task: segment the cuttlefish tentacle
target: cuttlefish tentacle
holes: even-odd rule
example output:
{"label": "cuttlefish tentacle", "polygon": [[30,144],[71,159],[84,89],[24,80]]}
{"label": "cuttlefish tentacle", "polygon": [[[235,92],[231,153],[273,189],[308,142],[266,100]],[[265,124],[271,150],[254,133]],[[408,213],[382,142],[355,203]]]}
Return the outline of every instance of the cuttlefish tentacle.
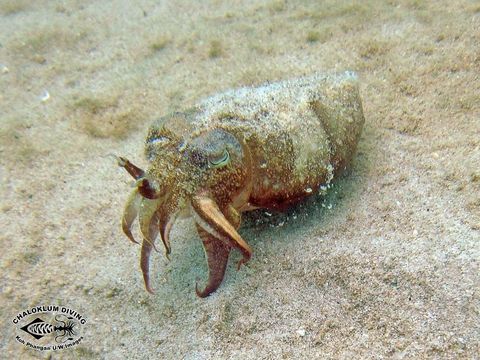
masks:
{"label": "cuttlefish tentacle", "polygon": [[149,293],[154,294],[154,290],[153,289],[150,285],[149,268],[149,261],[151,252],[153,247],[151,242],[150,242],[145,239],[144,240],[141,249],[141,256],[140,265],[142,272],[146,289]]}
{"label": "cuttlefish tentacle", "polygon": [[154,289],[150,286],[149,265],[150,257],[152,249],[156,249],[153,241],[158,235],[159,228],[158,225],[159,219],[157,213],[154,213],[150,221],[148,230],[144,229],[144,231],[148,231],[148,239],[144,235],[144,239],[142,243],[141,254],[141,258],[140,265],[142,272],[146,290],[150,293],[154,295]]}
{"label": "cuttlefish tentacle", "polygon": [[243,257],[238,264],[238,268],[243,264],[249,261],[253,250],[250,247],[242,238],[238,233],[233,225],[227,219],[213,199],[210,198],[204,195],[197,195],[192,198],[191,203],[194,217],[198,224],[206,231],[229,246],[236,248],[242,253]]}
{"label": "cuttlefish tentacle", "polygon": [[145,172],[143,170],[132,163],[127,159],[123,157],[117,157],[117,160],[118,166],[125,168],[130,175],[136,180],[144,176]]}
{"label": "cuttlefish tentacle", "polygon": [[178,211],[171,213],[166,213],[162,212],[159,222],[159,230],[161,238],[165,248],[165,254],[168,260],[171,252],[171,247],[170,242],[169,235],[174,223],[178,216]]}
{"label": "cuttlefish tentacle", "polygon": [[150,256],[153,248],[158,252],[157,248],[155,246],[154,242],[158,234],[158,223],[159,221],[157,211],[158,201],[154,201],[146,199],[142,199],[141,209],[139,215],[139,220],[141,232],[143,236],[143,240],[141,250],[141,256],[140,265],[146,290],[153,295],[154,291],[150,284],[149,267]]}
{"label": "cuttlefish tentacle", "polygon": [[153,183],[146,178],[146,174],[144,170],[138,167],[132,163],[127,159],[123,157],[116,157],[118,165],[123,168],[136,180],[135,184],[137,188],[139,193],[144,197],[148,199],[156,199],[160,197],[161,193],[156,188]]}
{"label": "cuttlefish tentacle", "polygon": [[[235,229],[239,229],[241,222],[241,215],[231,204],[224,209],[225,216],[230,223],[232,224]],[[239,270],[242,264],[244,264],[249,261],[250,257],[242,257],[237,264],[237,271]]]}
{"label": "cuttlefish tentacle", "polygon": [[213,236],[199,225],[197,225],[198,233],[202,241],[208,265],[208,270],[209,274],[207,283],[204,289],[200,290],[197,282],[195,287],[196,295],[202,298],[206,297],[216,290],[220,285],[223,279],[225,272],[231,247]]}
{"label": "cuttlefish tentacle", "polygon": [[127,201],[124,211],[122,219],[122,229],[126,236],[133,242],[139,244],[134,238],[131,231],[131,227],[138,214],[142,197],[139,193],[137,189],[134,189],[131,193]]}
{"label": "cuttlefish tentacle", "polygon": [[[159,206],[160,200],[151,200],[144,198],[141,203],[139,214],[139,218],[140,228],[142,234],[145,241],[149,242],[156,252],[159,252],[154,243],[155,239],[158,234],[158,219],[156,214]],[[155,231],[151,230],[154,229]]]}
{"label": "cuttlefish tentacle", "polygon": [[252,252],[251,248],[241,237],[236,230],[240,224],[240,214],[231,206],[224,207],[224,214],[215,202],[215,201],[204,195],[198,195],[192,198],[191,205],[192,213],[196,221],[198,230],[203,243],[208,265],[209,275],[206,287],[201,292],[196,284],[196,292],[199,297],[205,297],[217,289],[221,282],[224,276],[229,254],[232,248],[237,248],[242,252],[243,257],[238,264],[238,268],[250,259]]}

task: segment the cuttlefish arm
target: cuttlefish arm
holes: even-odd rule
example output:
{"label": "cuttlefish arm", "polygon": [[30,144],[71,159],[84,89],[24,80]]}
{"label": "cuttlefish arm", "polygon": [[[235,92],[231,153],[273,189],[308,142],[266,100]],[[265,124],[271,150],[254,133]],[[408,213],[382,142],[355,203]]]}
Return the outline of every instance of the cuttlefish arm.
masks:
{"label": "cuttlefish arm", "polygon": [[123,168],[136,180],[135,184],[139,193],[144,197],[148,199],[155,199],[159,198],[161,194],[155,187],[146,177],[145,171],[132,163],[127,159],[123,157],[119,157],[112,155],[116,157],[118,165]]}
{"label": "cuttlefish arm", "polygon": [[208,280],[204,289],[200,290],[197,282],[195,286],[196,295],[202,298],[206,297],[216,290],[220,285],[223,279],[225,272],[231,247],[220,240],[211,235],[199,225],[197,225],[197,230],[203,244],[208,266]]}
{"label": "cuttlefish arm", "polygon": [[122,219],[122,229],[126,236],[133,242],[138,244],[138,241],[134,239],[131,231],[131,227],[138,214],[142,198],[137,189],[134,189],[130,195],[127,201],[124,211]]}
{"label": "cuttlefish arm", "polygon": [[250,247],[241,237],[236,230],[240,224],[240,215],[230,206],[224,210],[225,216],[214,200],[205,195],[198,195],[193,197],[191,202],[192,210],[203,244],[209,269],[209,278],[205,289],[201,292],[197,286],[196,290],[198,296],[203,297],[207,296],[218,288],[223,279],[231,248],[236,248],[242,253],[243,257],[238,264],[238,269],[243,264],[249,261],[252,251]]}

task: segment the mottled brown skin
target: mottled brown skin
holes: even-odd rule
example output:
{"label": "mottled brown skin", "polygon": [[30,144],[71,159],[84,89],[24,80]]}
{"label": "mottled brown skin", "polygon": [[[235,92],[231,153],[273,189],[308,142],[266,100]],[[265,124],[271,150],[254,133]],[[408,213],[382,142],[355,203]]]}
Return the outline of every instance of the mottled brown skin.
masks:
{"label": "mottled brown skin", "polygon": [[237,268],[251,259],[252,250],[237,232],[241,222],[241,212],[257,208],[283,209],[309,195],[321,185],[326,184],[348,164],[353,156],[363,123],[363,115],[355,78],[348,73],[337,76],[313,76],[262,88],[251,88],[223,94],[208,99],[191,110],[166,116],[151,125],[146,141],[145,152],[151,166],[145,172],[123,158],[119,158],[119,165],[125,168],[136,181],[137,186],[127,202],[122,222],[123,231],[134,242],[130,227],[138,214],[143,239],[141,254],[141,266],[147,291],[152,292],[149,277],[149,257],[159,232],[168,257],[171,251],[169,233],[177,216],[186,210],[193,216],[205,251],[209,272],[207,284],[202,290],[196,285],[197,296],[206,297],[218,288],[223,279],[231,249],[238,249],[243,256]]}

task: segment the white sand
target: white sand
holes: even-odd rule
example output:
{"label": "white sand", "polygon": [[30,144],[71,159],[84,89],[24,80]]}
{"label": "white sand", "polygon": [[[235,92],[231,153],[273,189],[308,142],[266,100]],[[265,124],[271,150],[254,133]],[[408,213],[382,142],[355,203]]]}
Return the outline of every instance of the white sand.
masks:
{"label": "white sand", "polygon": [[[157,358],[174,359],[383,358],[478,358],[480,338],[480,75],[480,7],[476,1],[446,1],[286,2],[184,2],[114,1],[102,2],[67,0],[61,2],[4,0],[0,2],[0,235],[2,253],[0,259],[0,346],[5,358]],[[191,221],[180,221],[172,233],[172,260],[169,264],[160,254],[153,257],[153,284],[158,294],[151,296],[144,290],[138,263],[139,247],[130,243],[119,230],[122,208],[130,189],[128,176],[106,154],[120,154],[143,166],[143,142],[150,120],[173,110],[188,108],[197,100],[221,90],[320,71],[353,69],[359,72],[366,122],[352,171],[337,183],[325,200],[312,201],[283,215],[251,215],[240,232],[254,248],[254,258],[239,272],[235,272],[233,256],[223,285],[207,300],[195,297],[194,282],[206,280],[206,267],[203,252]],[[15,341],[15,328],[10,321],[18,311],[40,304],[62,304],[77,310],[88,318],[81,346],[53,355],[27,349]]]}

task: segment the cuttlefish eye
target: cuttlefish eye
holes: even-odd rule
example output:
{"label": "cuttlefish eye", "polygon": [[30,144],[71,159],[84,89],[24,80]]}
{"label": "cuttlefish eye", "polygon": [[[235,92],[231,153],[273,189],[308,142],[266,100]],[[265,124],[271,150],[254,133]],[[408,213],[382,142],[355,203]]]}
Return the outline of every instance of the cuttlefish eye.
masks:
{"label": "cuttlefish eye", "polygon": [[228,165],[235,159],[241,159],[242,153],[241,146],[233,135],[222,129],[217,128],[201,134],[194,138],[189,145],[186,154],[191,162],[197,166],[211,169],[222,168]]}
{"label": "cuttlefish eye", "polygon": [[210,155],[208,160],[211,167],[216,168],[224,167],[225,166],[229,163],[230,159],[230,155],[227,149],[224,149],[222,153],[219,154],[221,155],[214,154]]}

